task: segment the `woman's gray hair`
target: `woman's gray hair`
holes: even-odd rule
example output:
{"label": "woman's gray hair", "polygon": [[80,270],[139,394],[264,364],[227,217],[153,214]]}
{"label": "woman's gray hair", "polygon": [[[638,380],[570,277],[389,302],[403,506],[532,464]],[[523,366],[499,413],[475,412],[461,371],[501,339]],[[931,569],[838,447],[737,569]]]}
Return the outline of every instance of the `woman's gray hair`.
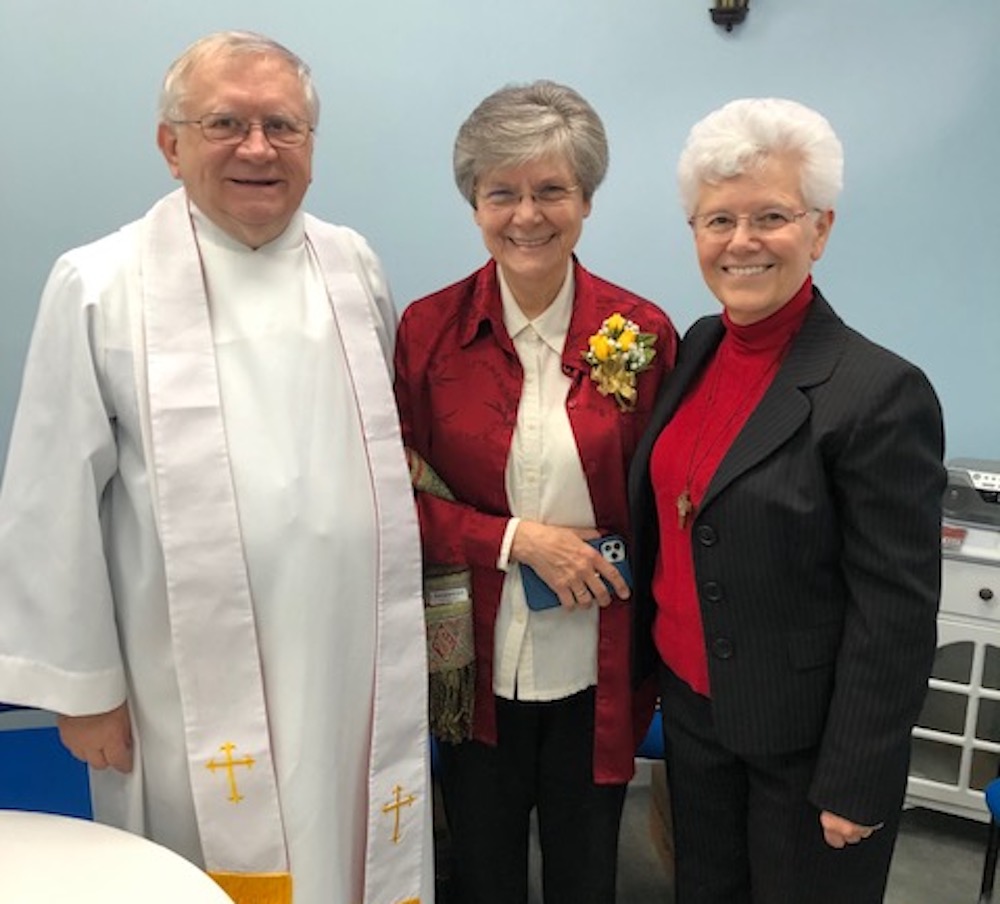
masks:
{"label": "woman's gray hair", "polygon": [[560,156],[566,159],[572,168],[585,200],[589,201],[606,174],[609,156],[606,134],[600,117],[585,99],[569,87],[545,79],[528,84],[505,86],[484,99],[460,127],[454,146],[453,163],[455,181],[462,195],[474,208],[477,182],[484,173],[496,169],[517,167],[549,155]]}
{"label": "woman's gray hair", "polygon": [[827,119],[811,108],[792,100],[771,98],[750,98],[732,101],[706,116],[691,129],[678,163],[678,181],[682,204],[688,217],[695,213],[702,183],[715,184],[758,168],[771,156],[788,154],[800,161],[800,188],[805,206],[822,210],[832,210],[843,184],[843,148]]}
{"label": "woman's gray hair", "polygon": [[263,35],[244,31],[224,31],[211,34],[198,40],[187,48],[170,66],[165,76],[159,97],[158,112],[160,122],[165,123],[184,117],[183,107],[191,74],[202,63],[208,59],[217,56],[237,57],[243,55],[257,55],[276,56],[284,60],[296,71],[304,93],[310,124],[315,127],[319,118],[319,100],[313,81],[310,68],[301,58],[279,43]]}

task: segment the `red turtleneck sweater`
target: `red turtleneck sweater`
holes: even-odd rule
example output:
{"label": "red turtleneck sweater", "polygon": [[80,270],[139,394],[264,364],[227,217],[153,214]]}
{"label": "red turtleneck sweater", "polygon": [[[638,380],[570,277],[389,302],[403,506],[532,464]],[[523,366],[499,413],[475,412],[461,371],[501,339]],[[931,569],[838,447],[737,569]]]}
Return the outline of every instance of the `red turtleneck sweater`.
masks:
{"label": "red turtleneck sweater", "polygon": [[[691,545],[691,531],[706,489],[723,458],[769,386],[792,339],[804,321],[812,296],[811,276],[789,302],[765,319],[746,326],[733,323],[724,312],[722,317],[726,332],[715,354],[656,441],[650,461],[650,473],[658,512],[660,545],[652,585],[657,611],[654,627],[654,640],[660,655],[669,668],[699,694],[710,696],[708,666]],[[677,500],[686,489],[693,507],[681,527]]]}

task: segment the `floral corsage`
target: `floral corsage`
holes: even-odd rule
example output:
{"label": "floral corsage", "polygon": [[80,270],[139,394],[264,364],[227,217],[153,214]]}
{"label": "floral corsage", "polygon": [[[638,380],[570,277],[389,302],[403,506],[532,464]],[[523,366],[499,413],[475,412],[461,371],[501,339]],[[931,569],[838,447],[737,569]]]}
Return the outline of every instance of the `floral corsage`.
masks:
{"label": "floral corsage", "polygon": [[599,392],[603,395],[612,395],[622,411],[632,411],[637,403],[636,375],[649,368],[656,353],[653,347],[656,340],[655,334],[641,332],[637,324],[616,312],[605,320],[598,332],[588,338],[588,348],[583,354],[584,360],[591,365],[591,378],[597,383]]}

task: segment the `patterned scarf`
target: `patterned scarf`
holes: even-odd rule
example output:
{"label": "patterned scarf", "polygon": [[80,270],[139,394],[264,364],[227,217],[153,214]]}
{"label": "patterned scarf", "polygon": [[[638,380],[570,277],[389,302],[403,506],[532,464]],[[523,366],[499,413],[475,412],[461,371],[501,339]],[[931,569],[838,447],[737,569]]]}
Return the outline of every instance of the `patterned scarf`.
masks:
{"label": "patterned scarf", "polygon": [[[471,739],[472,718],[475,687],[475,673],[472,605],[471,571],[467,566],[434,565],[425,562],[423,581],[424,607],[429,674],[429,720],[431,732],[436,739],[453,743]],[[412,485],[416,489],[452,502],[455,498],[443,481],[417,453],[407,447],[406,454]]]}

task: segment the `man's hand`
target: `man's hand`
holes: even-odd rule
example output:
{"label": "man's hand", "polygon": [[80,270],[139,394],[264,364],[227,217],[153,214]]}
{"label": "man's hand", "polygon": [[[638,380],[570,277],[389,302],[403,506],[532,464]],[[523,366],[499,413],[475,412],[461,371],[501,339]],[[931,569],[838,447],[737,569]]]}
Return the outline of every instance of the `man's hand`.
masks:
{"label": "man's hand", "polygon": [[112,711],[95,715],[79,716],[59,715],[57,721],[61,741],[73,755],[95,769],[101,770],[110,767],[124,773],[131,772],[133,764],[132,741],[128,704],[124,703]]}
{"label": "man's hand", "polygon": [[840,849],[848,845],[856,844],[869,837],[883,825],[865,826],[854,823],[829,811],[822,811],[820,819],[826,843],[831,847]]}

